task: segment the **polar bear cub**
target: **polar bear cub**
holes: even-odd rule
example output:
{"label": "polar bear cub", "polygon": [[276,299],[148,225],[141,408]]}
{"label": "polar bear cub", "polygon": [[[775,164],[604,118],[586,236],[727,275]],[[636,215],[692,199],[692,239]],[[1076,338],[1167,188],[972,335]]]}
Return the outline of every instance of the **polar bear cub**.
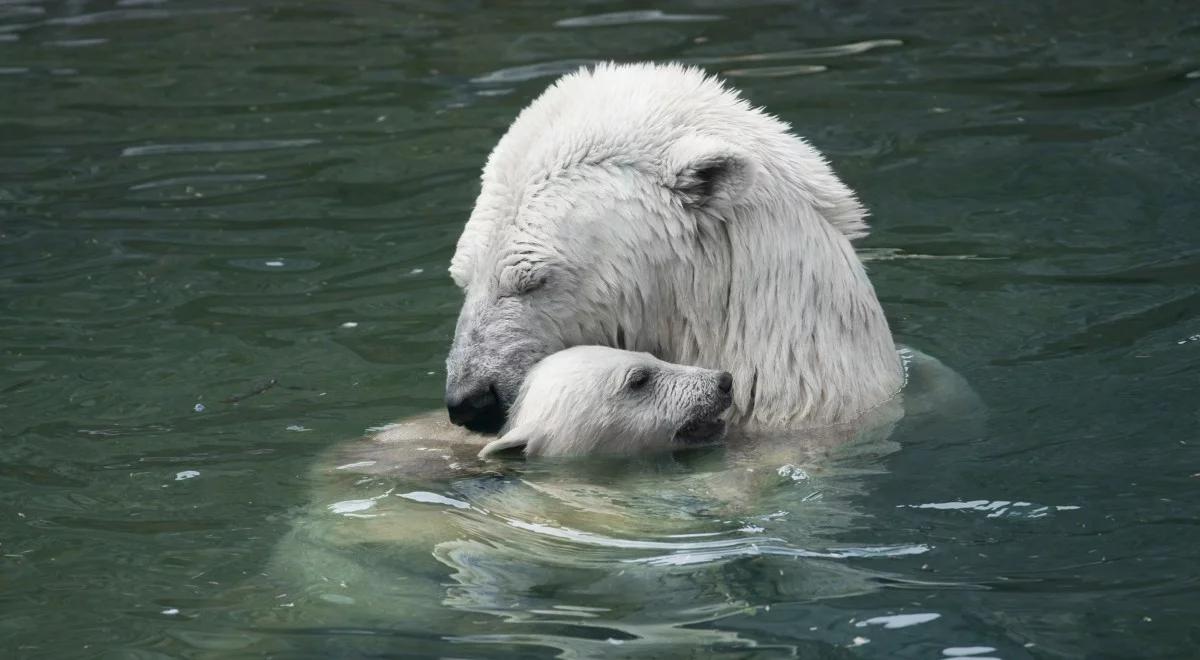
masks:
{"label": "polar bear cub", "polygon": [[485,446],[478,455],[484,458],[505,450],[521,448],[526,456],[570,456],[594,454],[626,455],[685,448],[714,442],[724,437],[725,423],[720,416],[731,404],[732,376],[727,372],[668,363],[651,355],[599,346],[580,346],[562,350],[541,360],[526,376],[501,437]]}

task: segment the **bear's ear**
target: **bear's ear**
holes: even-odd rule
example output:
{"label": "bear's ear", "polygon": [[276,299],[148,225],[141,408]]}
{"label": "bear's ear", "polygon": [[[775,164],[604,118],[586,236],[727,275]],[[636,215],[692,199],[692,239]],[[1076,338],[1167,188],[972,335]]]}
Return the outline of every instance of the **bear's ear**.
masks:
{"label": "bear's ear", "polygon": [[489,443],[479,452],[478,457],[484,459],[493,457],[497,453],[519,448],[524,450],[532,439],[529,434],[525,433],[519,428],[507,432],[501,437]]}
{"label": "bear's ear", "polygon": [[694,208],[732,204],[740,199],[753,183],[755,168],[753,160],[741,149],[710,138],[692,137],[680,141],[674,147],[668,164],[671,168],[669,186],[682,200],[685,206]]}

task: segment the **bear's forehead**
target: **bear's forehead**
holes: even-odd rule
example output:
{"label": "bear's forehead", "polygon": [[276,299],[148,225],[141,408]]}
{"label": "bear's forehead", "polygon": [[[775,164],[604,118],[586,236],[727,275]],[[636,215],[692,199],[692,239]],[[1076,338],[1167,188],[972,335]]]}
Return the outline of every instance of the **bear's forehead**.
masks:
{"label": "bear's forehead", "polygon": [[[558,194],[565,185],[600,181],[599,176],[620,175],[628,196],[647,197],[633,192],[641,172],[647,186],[656,186],[668,177],[670,150],[681,139],[692,136],[724,137],[742,144],[748,136],[785,135],[786,127],[750,105],[736,93],[698,69],[674,65],[634,65],[603,65],[563,77],[523,110],[493,150],[484,169],[481,191],[471,218],[460,237],[451,268],[451,274],[462,287],[484,263],[488,270],[506,256],[553,257],[551,248],[559,244],[549,233],[557,226],[549,216],[566,216],[574,196]],[[541,261],[519,258],[511,264],[519,268],[535,268]],[[537,213],[522,212],[536,204]]]}
{"label": "bear's forehead", "polygon": [[520,114],[496,148],[488,165],[490,177],[509,186],[532,186],[579,166],[611,163],[651,170],[657,166],[670,146],[682,136],[700,131],[711,134],[758,113],[736,94],[700,70],[678,66],[630,65],[602,65],[590,71],[581,71],[560,79]]}

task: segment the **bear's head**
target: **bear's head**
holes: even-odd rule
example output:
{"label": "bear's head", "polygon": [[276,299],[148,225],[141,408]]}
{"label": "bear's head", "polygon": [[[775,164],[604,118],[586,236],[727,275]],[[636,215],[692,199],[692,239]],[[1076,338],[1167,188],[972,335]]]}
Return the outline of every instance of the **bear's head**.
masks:
{"label": "bear's head", "polygon": [[628,455],[692,447],[718,441],[725,433],[725,422],[719,418],[731,403],[732,377],[729,373],[663,362],[648,354],[595,346],[578,346],[549,355],[530,370],[511,409],[511,417],[501,437],[487,445],[479,454],[482,458],[507,449],[521,448],[526,456],[574,456],[594,454]]}
{"label": "bear's head", "polygon": [[[747,413],[769,379],[772,387],[813,387],[819,372],[801,386],[793,383],[805,369],[788,361],[812,361],[822,342],[838,342],[865,355],[869,352],[834,334],[859,326],[857,319],[795,313],[801,309],[878,311],[878,303],[848,240],[866,234],[862,208],[814,149],[790,133],[787,125],[756,109],[702,71],[675,65],[603,65],[562,77],[519,115],[488,158],[477,203],[459,240],[449,272],[465,296],[448,360],[446,401],[452,422],[489,433],[500,430],[529,370],[544,357],[573,346],[593,344],[646,352],[675,363],[731,368],[739,390],[734,406]],[[847,270],[840,291],[822,289],[828,270]],[[814,344],[802,350],[787,343],[794,336]],[[772,342],[756,339],[756,333],[778,332]],[[773,368],[791,376],[774,378]],[[882,323],[888,348],[892,339]]]}

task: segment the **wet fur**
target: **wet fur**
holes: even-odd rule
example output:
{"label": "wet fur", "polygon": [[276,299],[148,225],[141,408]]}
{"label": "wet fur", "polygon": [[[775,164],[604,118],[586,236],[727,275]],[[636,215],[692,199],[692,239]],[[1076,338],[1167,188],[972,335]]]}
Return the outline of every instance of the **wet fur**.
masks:
{"label": "wet fur", "polygon": [[619,345],[676,363],[730,369],[734,376],[734,421],[751,428],[805,428],[846,422],[895,394],[902,376],[888,324],[851,240],[866,235],[865,211],[819,153],[781,121],[752,106],[717,80],[696,69],[675,65],[599,65],[561,78],[521,113],[494,149],[483,172],[481,194],[458,242],[450,273],[466,294],[447,366],[449,394],[491,381],[504,404],[512,404],[529,369],[543,356],[577,344]]}

